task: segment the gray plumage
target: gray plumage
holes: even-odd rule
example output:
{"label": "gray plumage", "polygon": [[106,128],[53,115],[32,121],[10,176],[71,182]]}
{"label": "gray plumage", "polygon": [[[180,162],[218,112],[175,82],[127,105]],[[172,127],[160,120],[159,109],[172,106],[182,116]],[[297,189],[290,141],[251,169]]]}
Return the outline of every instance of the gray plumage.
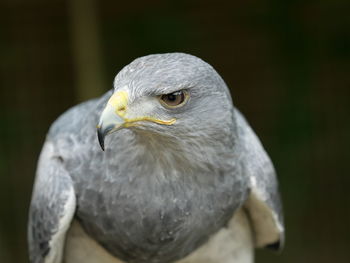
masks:
{"label": "gray plumage", "polygon": [[[210,237],[226,226],[238,209],[243,206],[250,219],[257,246],[264,246],[282,243],[284,233],[281,208],[275,174],[272,164],[256,136],[237,109],[233,107],[229,92],[223,80],[210,65],[193,56],[179,53],[144,56],[135,60],[117,75],[114,82],[114,90],[107,93],[100,98],[79,105],[66,112],[53,124],[49,132],[39,161],[29,218],[29,238],[30,258],[33,263],[60,263],[64,254],[65,236],[72,219],[77,220],[86,233],[114,257],[126,262],[145,263],[168,263],[177,261],[187,256],[207,242]],[[118,90],[126,90],[128,94],[128,110],[133,114],[146,113],[155,118],[165,120],[176,118],[174,125],[163,125],[148,121],[140,121],[138,126],[122,129],[109,135],[106,139],[105,152],[100,149],[96,133],[96,125],[109,97]],[[188,102],[182,107],[171,109],[164,108],[158,101],[159,95],[172,93],[179,90],[187,90],[190,95]]]}

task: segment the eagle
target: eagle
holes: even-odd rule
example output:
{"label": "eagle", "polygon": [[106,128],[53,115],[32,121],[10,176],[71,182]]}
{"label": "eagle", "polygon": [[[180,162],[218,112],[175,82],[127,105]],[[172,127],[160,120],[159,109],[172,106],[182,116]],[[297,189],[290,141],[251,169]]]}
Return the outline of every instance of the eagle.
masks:
{"label": "eagle", "polygon": [[282,208],[275,171],[272,163],[259,140],[241,113],[233,104],[229,90],[223,80],[211,65],[192,55],[181,53],[167,53],[150,55],[138,58],[122,69],[114,79],[113,89],[100,97],[75,106],[59,117],[51,126],[40,154],[29,214],[28,234],[30,263],[250,263],[254,261],[254,247],[264,247],[279,250],[283,247],[284,231]]}

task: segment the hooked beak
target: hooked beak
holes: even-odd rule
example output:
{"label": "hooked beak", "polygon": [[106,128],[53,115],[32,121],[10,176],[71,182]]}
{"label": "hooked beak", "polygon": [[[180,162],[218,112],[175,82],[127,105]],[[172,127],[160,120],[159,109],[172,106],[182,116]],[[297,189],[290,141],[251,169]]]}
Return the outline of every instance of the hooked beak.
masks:
{"label": "hooked beak", "polygon": [[104,152],[104,140],[107,135],[120,129],[123,128],[126,122],[124,118],[125,113],[127,105],[127,93],[124,91],[120,91],[112,95],[107,104],[100,117],[100,120],[97,129],[98,140],[101,147]]}

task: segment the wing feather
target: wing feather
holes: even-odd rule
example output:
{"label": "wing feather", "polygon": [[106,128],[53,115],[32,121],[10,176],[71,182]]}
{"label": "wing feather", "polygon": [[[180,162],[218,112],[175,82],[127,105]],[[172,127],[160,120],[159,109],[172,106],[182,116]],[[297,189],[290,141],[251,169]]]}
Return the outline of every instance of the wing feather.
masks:
{"label": "wing feather", "polygon": [[241,147],[242,166],[245,172],[249,177],[250,193],[245,205],[246,210],[250,217],[255,235],[255,243],[256,247],[265,247],[275,249],[282,249],[284,241],[284,229],[282,207],[278,187],[278,183],[275,171],[271,161],[258,138],[240,112],[236,108],[236,119],[238,130],[239,140]]}
{"label": "wing feather", "polygon": [[32,263],[57,263],[61,262],[66,233],[69,227],[76,208],[76,200],[72,182],[70,177],[62,164],[63,160],[55,151],[54,146],[51,142],[46,142],[41,153],[39,160],[36,178],[29,214],[28,234],[30,261]]}

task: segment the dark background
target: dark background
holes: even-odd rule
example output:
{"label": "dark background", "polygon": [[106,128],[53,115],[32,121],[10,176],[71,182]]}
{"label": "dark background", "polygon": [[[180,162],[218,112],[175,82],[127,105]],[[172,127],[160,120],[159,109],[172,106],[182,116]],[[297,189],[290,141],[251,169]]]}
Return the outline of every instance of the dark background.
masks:
{"label": "dark background", "polygon": [[277,169],[284,203],[287,237],[285,249],[281,255],[262,250],[257,251],[257,262],[349,262],[350,236],[349,150],[350,146],[349,100],[350,96],[350,7],[348,0],[321,0],[317,1],[299,0],[174,1],[53,0],[0,0],[0,209],[0,262],[27,262],[26,228],[28,208],[37,159],[49,125],[64,111],[79,102],[99,95],[111,88],[114,75],[124,66],[137,57],[153,53],[181,51],[196,55],[213,65],[223,77],[232,91],[234,102],[247,117],[268,151]]}

